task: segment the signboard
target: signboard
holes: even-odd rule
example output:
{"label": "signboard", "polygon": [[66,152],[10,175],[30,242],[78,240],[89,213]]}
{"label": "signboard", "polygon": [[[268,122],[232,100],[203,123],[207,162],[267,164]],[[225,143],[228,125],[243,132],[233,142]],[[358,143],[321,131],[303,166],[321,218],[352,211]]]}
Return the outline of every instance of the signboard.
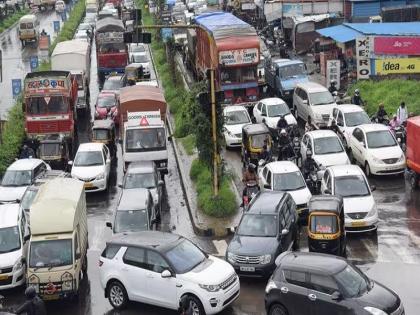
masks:
{"label": "signboard", "polygon": [[39,64],[38,56],[31,56],[30,59],[30,64],[31,72],[32,72],[38,68]]}
{"label": "signboard", "polygon": [[22,80],[20,79],[12,79],[12,90],[13,98],[16,98],[22,91]]}
{"label": "signboard", "polygon": [[375,70],[377,75],[398,74],[411,74],[420,73],[420,58],[390,58],[388,59],[379,59],[375,60]]}
{"label": "signboard", "polygon": [[335,81],[336,83],[336,87],[339,91],[340,87],[340,60],[327,60],[326,68],[326,72],[327,86],[330,86],[331,81]]}
{"label": "signboard", "polygon": [[107,32],[105,33],[99,33],[96,35],[99,44],[110,43],[123,43],[124,41],[124,33],[122,32]]}
{"label": "signboard", "polygon": [[60,21],[53,21],[54,32],[57,32],[57,34],[60,30]]}
{"label": "signboard", "polygon": [[420,55],[420,37],[407,37],[396,36],[392,37],[374,37],[374,51],[376,55],[386,54],[397,55]]}
{"label": "signboard", "polygon": [[371,38],[367,36],[368,37],[360,37],[356,38],[356,46],[357,68],[357,79],[369,79],[370,74],[371,70],[370,61],[370,54],[372,49],[371,44]]}
{"label": "signboard", "polygon": [[219,64],[223,64],[226,66],[230,66],[246,64],[254,64],[259,62],[259,56],[258,49],[256,48],[251,48],[247,49],[244,49],[224,51],[219,52]]}
{"label": "signboard", "polygon": [[127,116],[128,118],[128,126],[133,127],[140,126],[161,125],[162,123],[160,111],[151,111],[147,112],[129,112]]}

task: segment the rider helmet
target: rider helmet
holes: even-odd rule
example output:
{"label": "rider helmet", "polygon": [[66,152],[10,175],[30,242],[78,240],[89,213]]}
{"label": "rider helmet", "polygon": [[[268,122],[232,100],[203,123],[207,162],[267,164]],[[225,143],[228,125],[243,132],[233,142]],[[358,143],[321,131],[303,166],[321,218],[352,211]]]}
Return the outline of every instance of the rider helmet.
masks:
{"label": "rider helmet", "polygon": [[29,299],[33,299],[36,295],[36,291],[34,287],[32,286],[30,286],[26,288],[25,292],[25,296]]}

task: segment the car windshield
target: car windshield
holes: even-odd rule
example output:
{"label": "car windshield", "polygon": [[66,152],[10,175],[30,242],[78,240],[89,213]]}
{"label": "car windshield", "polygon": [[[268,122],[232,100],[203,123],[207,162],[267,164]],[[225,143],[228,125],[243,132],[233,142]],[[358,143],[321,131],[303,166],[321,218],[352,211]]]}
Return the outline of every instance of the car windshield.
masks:
{"label": "car windshield", "polygon": [[335,194],[344,197],[349,197],[366,196],[370,195],[370,193],[366,182],[363,176],[359,175],[353,176],[340,176],[335,178]]}
{"label": "car windshield", "polygon": [[47,157],[56,156],[60,155],[60,150],[59,152],[60,147],[60,143],[41,143],[39,148],[40,154],[41,155],[40,158]]}
{"label": "car windshield", "polygon": [[107,129],[95,129],[92,131],[93,135],[93,139],[98,140],[109,140],[110,138],[109,134],[109,130]]}
{"label": "car windshield", "polygon": [[266,134],[260,134],[258,135],[252,135],[251,138],[251,144],[253,148],[262,148],[264,144],[264,140],[268,138],[268,135]]}
{"label": "car windshield", "polygon": [[142,45],[131,45],[131,52],[135,53],[138,52],[145,52],[145,47]]}
{"label": "car windshield", "polygon": [[31,242],[30,248],[29,261],[29,268],[36,268],[66,266],[71,265],[73,261],[72,254],[72,239],[61,239],[59,240],[35,241]]}
{"label": "car windshield", "polygon": [[273,185],[273,190],[278,191],[292,191],[301,189],[306,187],[306,185],[300,172],[301,171],[295,171],[297,172],[284,173],[274,174],[273,177],[274,182]]}
{"label": "car windshield", "polygon": [[112,94],[111,96],[102,96],[98,97],[97,104],[98,107],[101,108],[113,107],[117,105],[116,104],[115,98]]}
{"label": "car windshield", "polygon": [[82,167],[89,166],[94,166],[103,165],[104,163],[102,153],[99,151],[87,151],[83,152],[78,152],[75,159],[74,164],[76,166]]}
{"label": "car windshield", "polygon": [[91,30],[91,28],[90,24],[86,23],[83,23],[79,25],[78,29],[81,30]]}
{"label": "car windshield", "polygon": [[268,117],[276,117],[283,116],[290,113],[290,110],[287,104],[285,103],[278,103],[280,104],[271,105],[267,106]]}
{"label": "car windshield", "polygon": [[367,135],[367,140],[368,148],[375,148],[390,147],[398,145],[388,130],[383,130],[381,131],[377,131],[369,132],[365,135]]}
{"label": "car windshield", "polygon": [[326,105],[334,103],[334,99],[330,92],[328,91],[325,91],[321,92],[311,93],[310,96],[311,104],[315,106],[318,105]]}
{"label": "car windshield", "polygon": [[359,296],[370,289],[369,281],[367,277],[354,267],[349,265],[344,269],[333,276],[339,285],[341,290],[345,295],[346,297],[351,298]]}
{"label": "car windshield", "polygon": [[338,226],[337,217],[333,215],[318,215],[314,214],[316,215],[311,215],[310,220],[310,231],[315,234],[334,234],[338,232]]}
{"label": "car windshield", "polygon": [[371,123],[371,122],[368,115],[363,111],[359,111],[361,112],[355,112],[345,113],[345,117],[346,125],[349,127],[354,127],[363,124],[367,124]]}
{"label": "car windshield", "polygon": [[39,188],[35,187],[31,187],[27,189],[23,196],[21,200],[21,206],[25,211],[29,211],[30,208],[38,192]]}
{"label": "car windshield", "polygon": [[25,186],[30,185],[32,181],[32,177],[31,172],[30,170],[7,170],[3,177],[1,185],[4,186]]}
{"label": "car windshield", "polygon": [[238,228],[237,234],[242,236],[263,237],[275,237],[277,234],[277,215],[249,214],[245,214],[242,219]]}
{"label": "car windshield", "polygon": [[285,66],[280,67],[279,70],[280,78],[283,79],[296,78],[296,77],[304,75],[306,73],[305,68],[303,62],[302,64],[298,64]]}
{"label": "car windshield", "polygon": [[249,116],[248,116],[247,112],[243,110],[238,110],[240,111],[235,111],[227,112],[225,116],[225,123],[226,125],[230,125],[245,124],[250,122]]}
{"label": "car windshield", "polygon": [[178,245],[166,252],[166,257],[174,268],[177,274],[182,274],[187,272],[193,269],[201,263],[206,259],[206,255],[196,246],[188,240],[184,239]]}
{"label": "car windshield", "polygon": [[151,151],[164,150],[166,147],[165,130],[162,128],[152,128],[148,129],[130,129],[126,131],[126,152],[138,152]]}
{"label": "car windshield", "polygon": [[339,141],[338,137],[326,137],[322,138],[318,138],[314,139],[315,154],[318,155],[330,154],[343,152],[343,148]]}
{"label": "car windshield", "polygon": [[114,90],[118,90],[123,87],[122,81],[120,80],[113,80],[109,79],[105,81],[103,86],[103,90],[109,90],[113,91]]}
{"label": "car windshield", "polygon": [[133,62],[138,63],[144,63],[148,62],[147,56],[142,54],[134,54],[133,57]]}
{"label": "car windshield", "polygon": [[156,182],[155,177],[153,173],[128,173],[126,176],[124,184],[124,189],[128,189],[143,188],[151,189],[156,187]]}
{"label": "car windshield", "polygon": [[146,209],[140,210],[117,211],[115,219],[114,232],[117,233],[129,232],[144,231],[149,229],[148,222],[148,215]]}
{"label": "car windshield", "polygon": [[0,230],[0,254],[7,253],[18,250],[21,247],[20,242],[19,230],[17,226],[12,227],[2,228]]}

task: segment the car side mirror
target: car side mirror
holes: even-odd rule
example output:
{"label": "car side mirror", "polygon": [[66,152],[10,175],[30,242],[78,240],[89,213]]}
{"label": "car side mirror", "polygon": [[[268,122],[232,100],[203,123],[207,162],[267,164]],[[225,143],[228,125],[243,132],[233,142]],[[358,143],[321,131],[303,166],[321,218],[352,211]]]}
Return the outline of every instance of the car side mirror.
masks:
{"label": "car side mirror", "polygon": [[331,190],[327,189],[325,189],[324,192],[324,194],[326,194],[330,195],[331,194]]}
{"label": "car side mirror", "polygon": [[283,236],[288,234],[289,232],[289,230],[285,228],[281,231],[281,235]]}
{"label": "car side mirror", "polygon": [[81,253],[79,252],[80,253],[76,253],[75,256],[75,260],[79,260],[81,257]]}
{"label": "car side mirror", "polygon": [[73,161],[69,160],[71,161],[68,161],[68,165],[71,166],[73,165]]}
{"label": "car side mirror", "polygon": [[106,227],[108,227],[112,229],[112,223],[110,222],[106,222]]}
{"label": "car side mirror", "polygon": [[164,186],[164,181],[163,180],[159,180],[158,182],[158,186]]}
{"label": "car side mirror", "polygon": [[271,185],[269,184],[265,184],[262,186],[266,189],[271,189]]}
{"label": "car side mirror", "polygon": [[168,278],[172,277],[172,273],[168,270],[164,270],[161,274],[161,277],[164,278]]}
{"label": "car side mirror", "polygon": [[305,105],[308,105],[308,103],[309,105],[308,100],[304,100],[301,102]]}
{"label": "car side mirror", "polygon": [[375,185],[371,185],[370,188],[372,192],[376,190],[376,186]]}
{"label": "car side mirror", "polygon": [[26,234],[28,235],[25,235],[23,239],[25,241],[23,242],[29,241],[30,237],[30,234]]}
{"label": "car side mirror", "polygon": [[340,292],[336,291],[332,293],[331,298],[333,300],[337,301],[342,299],[342,296]]}

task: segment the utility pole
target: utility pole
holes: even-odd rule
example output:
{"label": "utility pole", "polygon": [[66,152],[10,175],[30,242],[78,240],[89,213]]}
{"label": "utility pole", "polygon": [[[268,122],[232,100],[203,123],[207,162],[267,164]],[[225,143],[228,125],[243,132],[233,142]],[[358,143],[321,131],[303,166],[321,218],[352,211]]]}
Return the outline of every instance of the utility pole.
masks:
{"label": "utility pole", "polygon": [[213,151],[213,192],[216,197],[219,189],[218,184],[218,167],[217,136],[217,128],[216,130],[217,125],[216,100],[216,94],[214,81],[215,75],[215,69],[209,69],[210,89],[211,110],[212,112],[212,129]]}

